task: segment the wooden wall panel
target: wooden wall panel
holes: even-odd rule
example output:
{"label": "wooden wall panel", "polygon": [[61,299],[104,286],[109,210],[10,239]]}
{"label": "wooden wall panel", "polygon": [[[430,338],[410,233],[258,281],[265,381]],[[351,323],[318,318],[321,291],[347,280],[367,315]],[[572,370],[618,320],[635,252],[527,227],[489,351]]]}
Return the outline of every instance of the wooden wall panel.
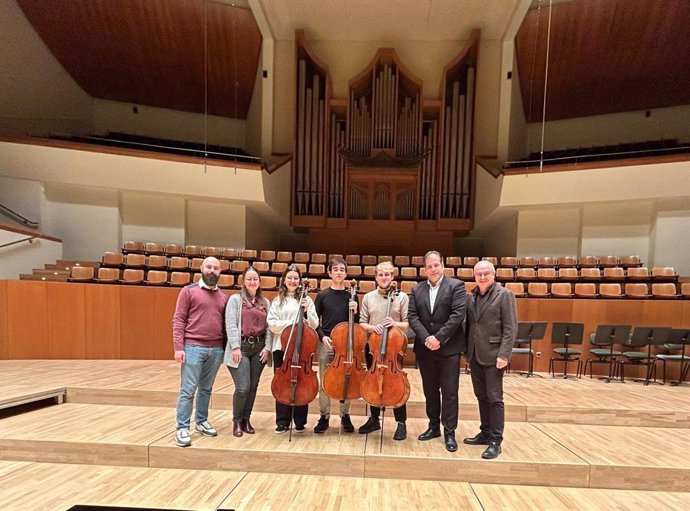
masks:
{"label": "wooden wall panel", "polygon": [[641,319],[645,302],[640,300],[607,300],[603,302],[606,312],[607,324],[640,324]]}
{"label": "wooden wall panel", "polygon": [[157,289],[153,299],[153,310],[152,333],[150,338],[152,354],[152,358],[157,359],[173,359],[172,321],[179,289]]}
{"label": "wooden wall panel", "polygon": [[153,359],[152,339],[154,331],[153,318],[154,314],[153,297],[158,290],[142,287],[136,287],[120,286],[120,330],[121,334],[120,359]]}
{"label": "wooden wall panel", "polygon": [[648,326],[660,326],[681,327],[683,326],[690,327],[688,323],[683,323],[681,315],[676,307],[669,307],[669,302],[664,300],[647,300],[643,302],[643,311],[641,316],[636,319],[637,324]]}
{"label": "wooden wall panel", "polygon": [[48,341],[48,358],[59,359],[86,359],[85,314],[84,286],[76,286],[70,283],[52,282],[46,282],[46,290]]}
{"label": "wooden wall panel", "polygon": [[120,288],[116,285],[106,285],[96,284],[94,285],[84,285],[85,293],[85,322],[86,352],[85,359],[120,359]]}
{"label": "wooden wall panel", "polygon": [[0,359],[8,359],[8,341],[8,316],[7,307],[8,303],[7,298],[7,281],[0,281]]}
{"label": "wooden wall panel", "polygon": [[[153,359],[170,359],[172,355],[172,317],[179,289],[67,283],[51,283],[31,281],[0,281],[0,357],[12,359],[70,358]],[[657,326],[690,327],[690,300],[566,300],[522,298],[518,301],[518,317],[520,321],[545,321],[549,323],[545,339],[533,343],[533,350],[543,355],[535,360],[536,371],[546,371],[555,345],[551,345],[551,326],[553,322],[580,322],[585,324],[585,336],[581,349],[586,359],[590,348],[589,335],[600,324],[623,324]],[[516,357],[511,365],[514,370],[527,370],[526,357]],[[267,293],[269,299],[275,296],[273,292]],[[600,373],[606,368],[595,368]]]}
{"label": "wooden wall panel", "polygon": [[7,324],[8,320],[7,315],[7,280],[0,280],[0,359],[7,359],[9,356],[9,336],[7,332]]}
{"label": "wooden wall panel", "polygon": [[49,353],[48,344],[48,333],[46,283],[39,281],[7,281],[7,288],[8,344],[8,359],[39,359],[48,358]]}

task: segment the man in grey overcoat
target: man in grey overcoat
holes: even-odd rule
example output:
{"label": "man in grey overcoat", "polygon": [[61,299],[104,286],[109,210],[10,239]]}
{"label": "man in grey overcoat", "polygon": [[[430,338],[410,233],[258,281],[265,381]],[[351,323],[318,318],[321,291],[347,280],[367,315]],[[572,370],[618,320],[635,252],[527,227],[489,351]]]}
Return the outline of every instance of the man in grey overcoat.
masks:
{"label": "man in grey overcoat", "polygon": [[504,428],[503,373],[511,357],[513,345],[517,336],[517,318],[515,297],[511,292],[495,282],[495,268],[491,262],[481,261],[474,266],[474,274],[477,287],[467,295],[467,313],[468,345],[467,357],[469,361],[474,392],[479,404],[481,425],[479,433],[475,437],[463,439],[465,444],[474,445],[488,445],[482,455],[483,459],[494,459],[500,454]]}

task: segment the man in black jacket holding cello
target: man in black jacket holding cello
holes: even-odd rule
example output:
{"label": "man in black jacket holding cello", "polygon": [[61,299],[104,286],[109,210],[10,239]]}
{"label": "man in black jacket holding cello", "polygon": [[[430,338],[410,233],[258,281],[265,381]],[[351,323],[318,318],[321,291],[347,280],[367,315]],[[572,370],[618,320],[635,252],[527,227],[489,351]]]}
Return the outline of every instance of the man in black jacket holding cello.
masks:
{"label": "man in black jacket holding cello", "polygon": [[417,438],[422,442],[441,436],[440,425],[443,424],[445,446],[448,451],[455,452],[458,446],[454,436],[458,421],[458,395],[460,372],[460,354],[466,350],[466,341],[462,326],[466,311],[466,295],[464,282],[456,279],[444,277],[442,257],[437,251],[429,251],[424,258],[425,270],[428,280],[414,287],[410,296],[408,315],[410,325],[416,336],[414,348],[421,375],[426,404],[426,411],[429,421],[428,429]]}

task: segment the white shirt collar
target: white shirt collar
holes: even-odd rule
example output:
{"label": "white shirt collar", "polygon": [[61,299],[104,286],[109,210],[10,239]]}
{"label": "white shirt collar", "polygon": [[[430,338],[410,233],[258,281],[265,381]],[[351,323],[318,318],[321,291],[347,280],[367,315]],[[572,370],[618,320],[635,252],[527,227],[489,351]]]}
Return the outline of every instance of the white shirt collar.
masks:
{"label": "white shirt collar", "polygon": [[442,274],[434,287],[431,283],[429,279],[427,279],[427,283],[428,283],[430,289],[438,289],[445,275]]}

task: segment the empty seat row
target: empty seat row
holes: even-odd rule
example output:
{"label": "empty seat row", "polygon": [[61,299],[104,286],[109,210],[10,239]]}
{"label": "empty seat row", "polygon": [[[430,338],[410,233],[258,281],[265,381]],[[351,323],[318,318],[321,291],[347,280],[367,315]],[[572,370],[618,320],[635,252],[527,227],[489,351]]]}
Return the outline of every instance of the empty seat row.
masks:
{"label": "empty seat row", "polygon": [[[562,298],[633,298],[637,299],[658,298],[669,299],[682,298],[690,298],[690,283],[682,283],[679,291],[675,283],[628,283],[623,286],[619,283],[596,283],[544,282],[504,282],[505,287],[513,292],[516,297],[528,297],[539,298],[543,297]],[[133,269],[129,268],[122,271],[116,268],[101,267],[96,271],[95,267],[76,266],[71,269],[69,280],[75,282],[121,283],[159,285],[185,285],[200,278],[201,274],[185,272],[152,270]],[[242,276],[220,274],[219,287],[225,288],[242,287]],[[261,289],[271,290],[277,288],[278,276],[261,276]],[[358,281],[358,292],[365,293],[375,289],[375,280]],[[417,284],[417,280],[403,280],[399,283],[401,290],[407,293]],[[317,285],[321,290],[329,287],[333,281],[327,278],[320,278]],[[472,281],[466,281],[466,289],[469,293],[477,284]]]}
{"label": "empty seat row", "polygon": [[[313,264],[326,264],[334,257],[341,257],[350,265],[372,266],[384,261],[389,261],[399,267],[411,266],[424,267],[423,256],[362,255],[354,254],[347,255],[319,253],[242,249],[185,245],[170,243],[129,241],[124,244],[122,254],[166,255],[171,256],[206,257],[211,256],[229,260],[239,259],[251,261],[256,261]],[[621,267],[626,268],[642,266],[642,260],[637,255],[609,256],[561,256],[557,257],[549,256],[536,257],[528,256],[519,257],[507,256],[503,257],[447,256],[444,260],[446,266],[455,268],[464,267],[471,268],[481,260],[486,260],[498,267],[511,268],[592,268]]]}
{"label": "empty seat row", "polygon": [[[104,283],[135,284],[183,286],[199,281],[202,273],[176,272],[170,272],[158,270],[126,269],[122,270],[115,268],[100,267],[96,274],[93,267],[74,267],[69,280],[73,282],[91,282]],[[218,281],[218,287],[225,289],[230,289],[236,286],[242,286],[242,277],[237,278],[233,275],[221,274]],[[276,289],[277,283],[276,277],[270,276],[261,277],[261,289],[272,290]]]}
{"label": "empty seat row", "polygon": [[655,283],[649,286],[645,283],[627,283],[624,287],[619,283],[602,283],[598,285],[593,283],[578,283],[574,284],[562,282],[547,283],[543,282],[529,282],[526,288],[523,282],[507,282],[504,286],[513,292],[516,297],[549,298],[622,298],[645,299],[649,298],[672,299],[683,297],[690,297],[690,285],[683,284],[682,293],[678,294],[678,289],[674,283]]}
{"label": "empty seat row", "polygon": [[675,281],[678,277],[673,267],[653,267],[651,274],[646,267],[631,267],[626,270],[622,267],[607,267],[602,270],[598,268],[561,268],[557,269],[553,268],[520,268],[516,269],[510,268],[496,268],[496,278],[500,281],[510,281],[514,280],[523,281],[552,281],[556,280],[565,281],[592,281],[605,280],[624,281],[628,280],[635,281],[662,280]]}
{"label": "empty seat row", "polygon": [[536,257],[527,256],[521,257],[501,257],[498,266],[508,268],[598,268],[603,269],[609,267],[615,267],[619,266],[625,268],[637,267],[643,264],[639,256],[633,255],[628,255],[624,256],[564,256],[554,257],[550,256]]}
{"label": "empty seat row", "polygon": [[[231,248],[210,247],[206,247],[195,245],[185,245],[170,243],[127,241],[122,248],[122,254],[164,255],[171,256],[204,257],[214,257],[226,259],[232,259],[239,258],[252,260],[257,258],[257,251]],[[261,251],[264,252],[276,252],[270,251]]]}

